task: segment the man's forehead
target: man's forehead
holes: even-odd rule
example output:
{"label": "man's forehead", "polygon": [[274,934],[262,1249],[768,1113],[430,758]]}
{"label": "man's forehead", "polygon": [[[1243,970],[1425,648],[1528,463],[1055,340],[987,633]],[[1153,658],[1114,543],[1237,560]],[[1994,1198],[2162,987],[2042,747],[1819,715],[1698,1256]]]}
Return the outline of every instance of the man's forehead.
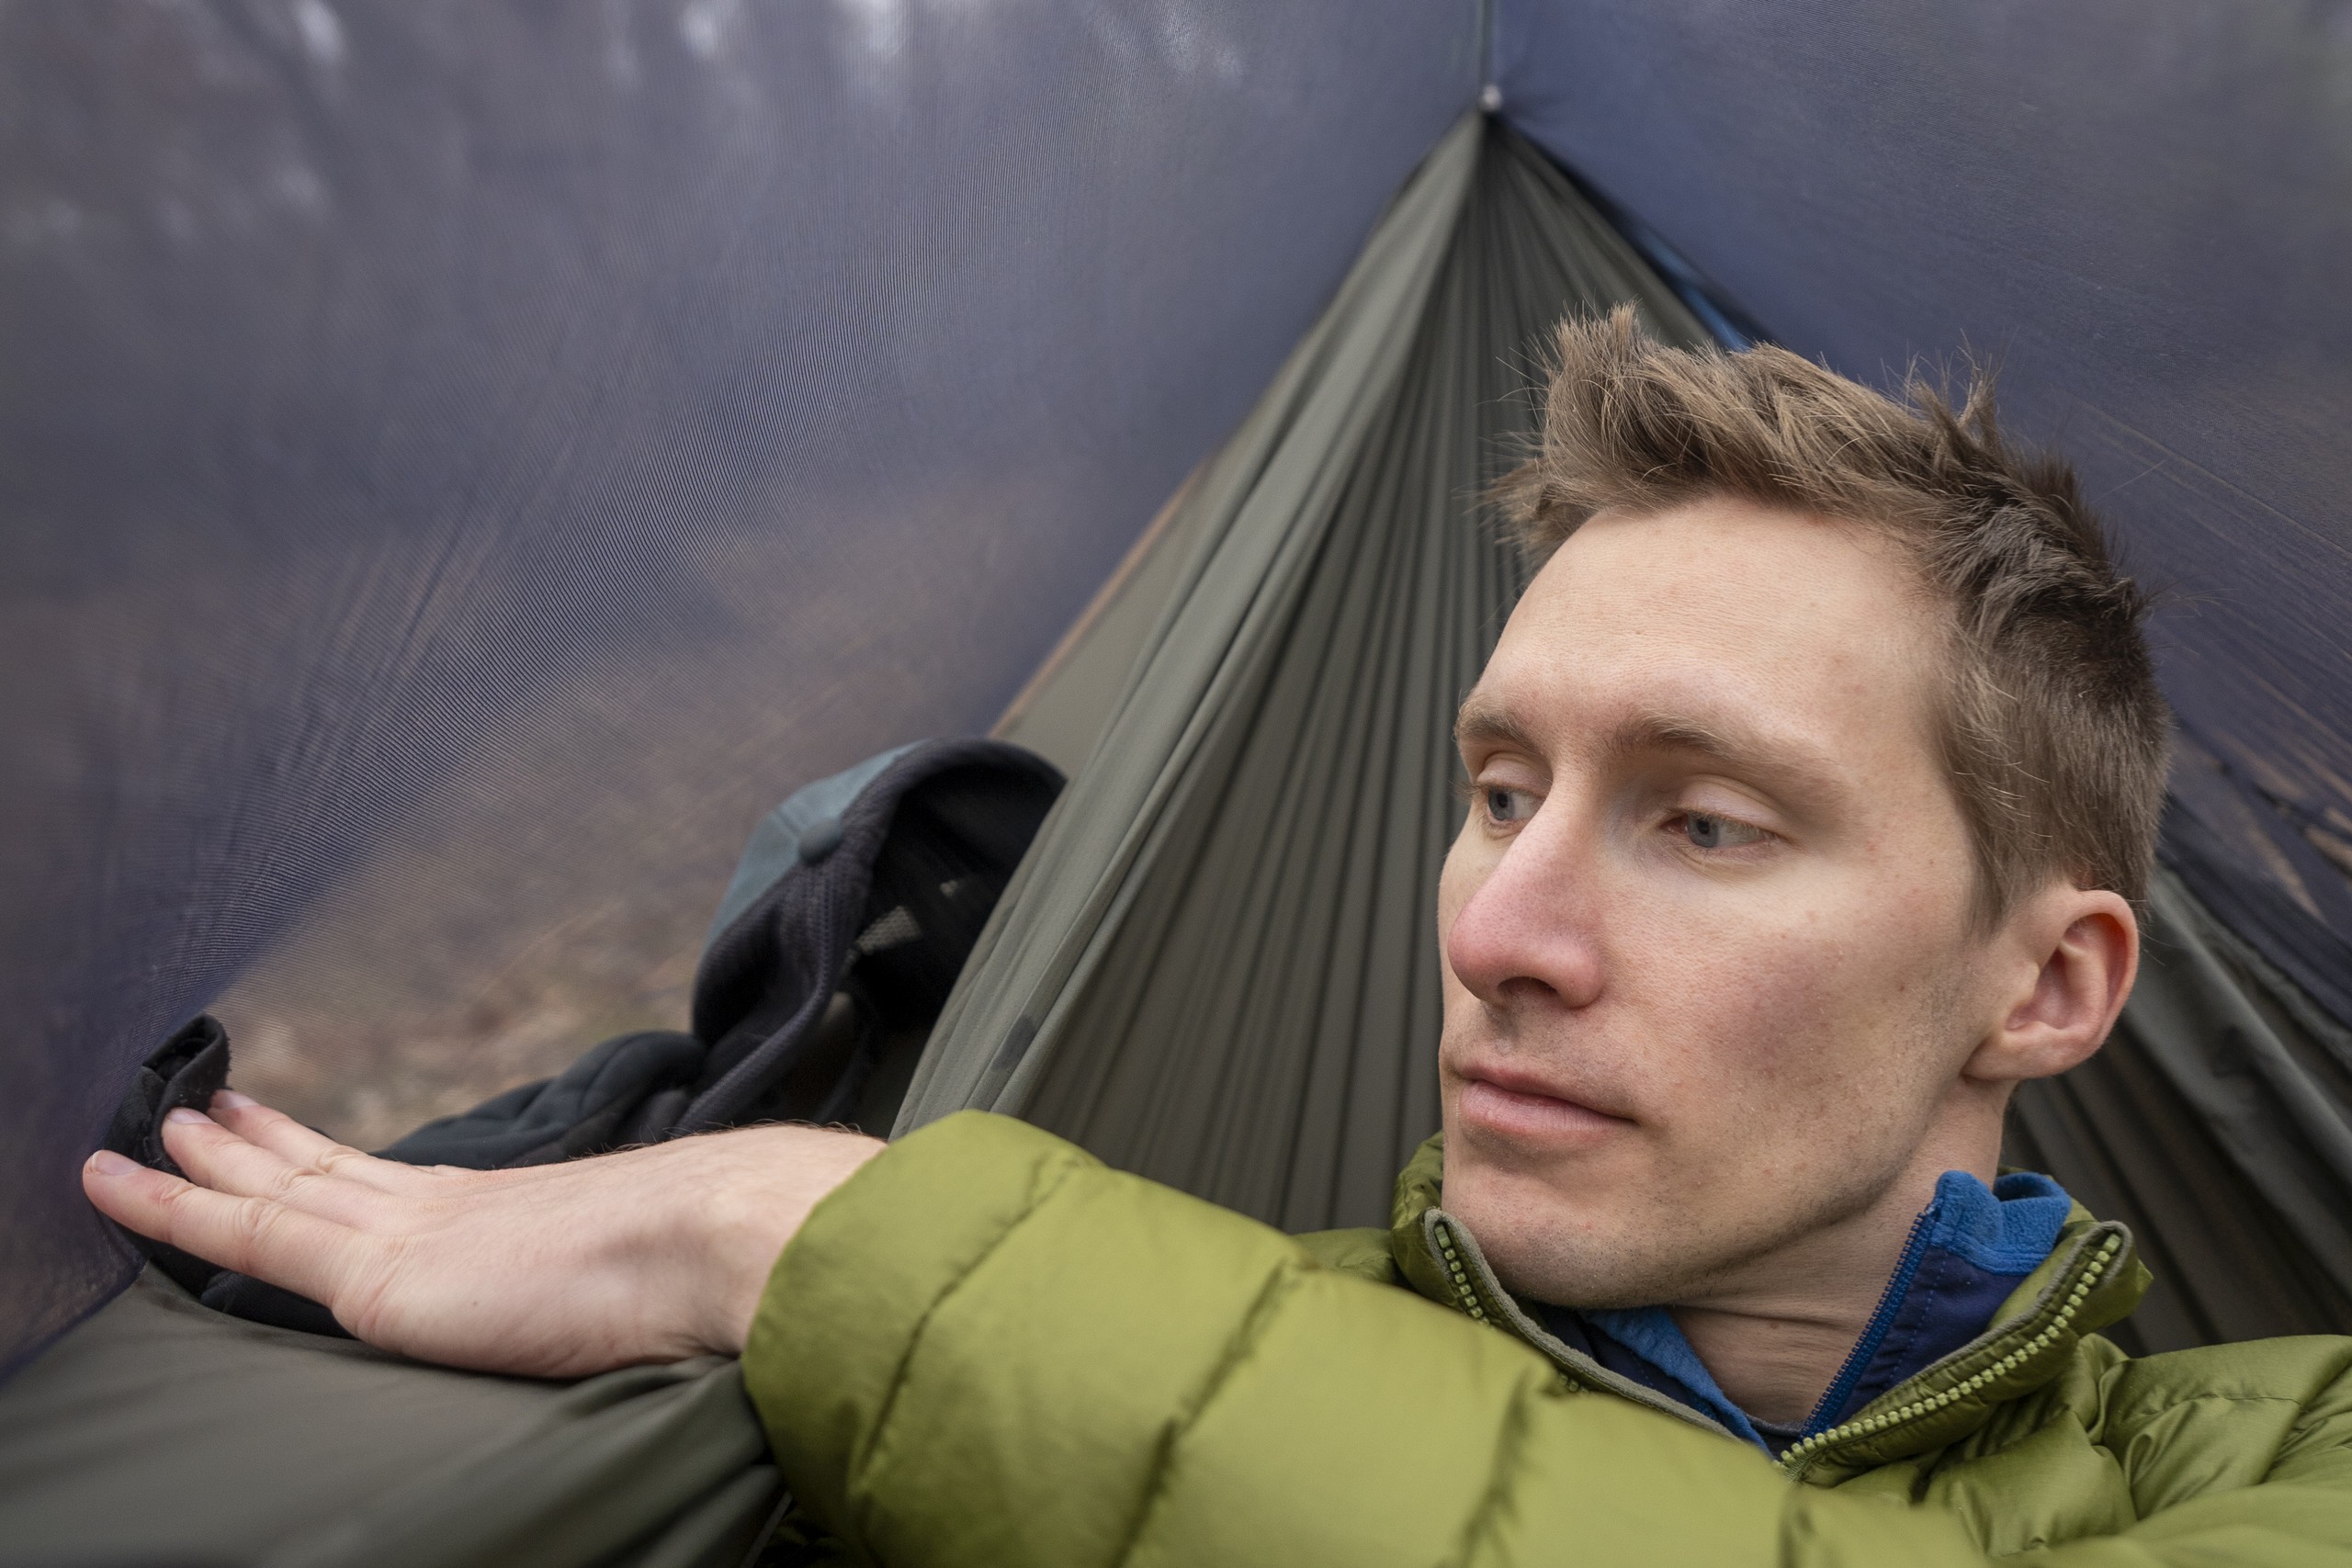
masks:
{"label": "man's forehead", "polygon": [[1724,753],[1844,752],[1891,729],[1914,740],[1929,735],[1939,623],[1905,564],[1850,526],[1740,503],[1710,502],[1652,517],[1601,513],[1565,543],[1523,595],[1463,714],[1463,738],[1619,747],[1667,745]]}
{"label": "man's forehead", "polygon": [[1858,523],[1770,507],[1731,497],[1709,497],[1652,514],[1601,511],[1564,541],[1539,570],[1511,617],[1572,615],[1580,625],[1614,623],[1636,632],[1674,623],[1736,627],[1752,637],[1787,637],[1798,647],[1828,647],[1844,632],[1911,640],[1939,619],[1939,601],[1921,578],[1916,562],[1883,534]]}

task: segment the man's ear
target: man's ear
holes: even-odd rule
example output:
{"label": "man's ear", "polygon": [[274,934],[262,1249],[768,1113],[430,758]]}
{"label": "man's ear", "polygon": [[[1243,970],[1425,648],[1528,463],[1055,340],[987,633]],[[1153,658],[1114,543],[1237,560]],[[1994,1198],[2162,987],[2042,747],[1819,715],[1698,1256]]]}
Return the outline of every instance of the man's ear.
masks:
{"label": "man's ear", "polygon": [[2105,1042],[2136,978],[2140,942],[2136,919],[2127,900],[2109,890],[2083,890],[2061,884],[2028,898],[2014,911],[1995,943],[2013,960],[2005,968],[2015,980],[2000,1001],[1992,1029],[1963,1067],[1963,1076],[1983,1081],[2013,1082],[2055,1076],[2088,1058]]}

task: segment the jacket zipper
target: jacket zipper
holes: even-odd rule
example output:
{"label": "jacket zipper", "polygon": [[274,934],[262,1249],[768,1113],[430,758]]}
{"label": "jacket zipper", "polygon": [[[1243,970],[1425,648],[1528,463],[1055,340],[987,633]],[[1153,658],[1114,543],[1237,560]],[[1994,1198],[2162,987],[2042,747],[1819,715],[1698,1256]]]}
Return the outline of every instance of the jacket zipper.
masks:
{"label": "jacket zipper", "polygon": [[1937,1412],[2003,1378],[2051,1346],[2067,1329],[2121,1247],[2123,1238],[2111,1235],[2082,1269],[2080,1275],[2050,1321],[2024,1343],[1954,1386],[1882,1414],[1858,1417],[1800,1441],[1781,1455],[1779,1463],[1783,1472],[1793,1477],[1828,1449],[1857,1437],[1879,1435]]}
{"label": "jacket zipper", "polygon": [[1927,1249],[1928,1237],[1931,1233],[1930,1215],[1937,1212],[1933,1201],[1915,1220],[1895,1267],[1860,1337],[1806,1421],[1842,1407],[1870,1364],[1891,1325],[1894,1310],[1905,1295]]}

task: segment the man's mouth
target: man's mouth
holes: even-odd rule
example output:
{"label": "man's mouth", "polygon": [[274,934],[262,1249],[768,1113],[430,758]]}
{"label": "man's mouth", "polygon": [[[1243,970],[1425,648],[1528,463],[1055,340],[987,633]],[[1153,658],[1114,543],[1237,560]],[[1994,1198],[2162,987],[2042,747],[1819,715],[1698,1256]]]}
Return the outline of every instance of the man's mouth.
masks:
{"label": "man's mouth", "polygon": [[1495,1135],[1516,1145],[1586,1145],[1634,1125],[1633,1119],[1595,1106],[1534,1074],[1497,1064],[1464,1070],[1455,1114],[1465,1130]]}

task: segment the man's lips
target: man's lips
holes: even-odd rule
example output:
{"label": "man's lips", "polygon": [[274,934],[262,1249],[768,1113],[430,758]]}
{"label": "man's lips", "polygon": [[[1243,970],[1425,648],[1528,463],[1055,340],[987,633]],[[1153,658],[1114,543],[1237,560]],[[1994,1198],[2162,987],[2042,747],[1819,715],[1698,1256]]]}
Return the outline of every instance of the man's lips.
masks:
{"label": "man's lips", "polygon": [[1456,1104],[1456,1118],[1469,1129],[1489,1133],[1516,1143],[1587,1144],[1634,1126],[1633,1121],[1569,1097],[1558,1087],[1546,1084],[1532,1075],[1497,1067],[1467,1070]]}

